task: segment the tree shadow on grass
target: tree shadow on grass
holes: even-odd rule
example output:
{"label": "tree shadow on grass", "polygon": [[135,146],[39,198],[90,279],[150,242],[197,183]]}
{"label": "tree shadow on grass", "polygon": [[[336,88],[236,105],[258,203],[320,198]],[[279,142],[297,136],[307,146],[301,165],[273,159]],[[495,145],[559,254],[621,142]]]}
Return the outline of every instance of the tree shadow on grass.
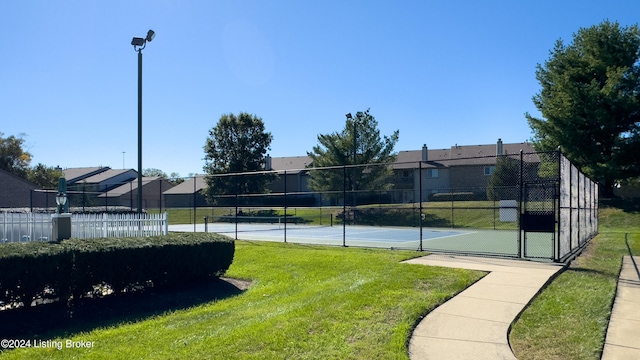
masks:
{"label": "tree shadow on grass", "polygon": [[601,199],[600,203],[606,208],[606,207],[622,209],[625,213],[636,213],[640,212],[640,198],[615,198],[611,199]]}
{"label": "tree shadow on grass", "polygon": [[62,337],[69,337],[74,334],[119,324],[140,321],[158,315],[236,296],[244,292],[248,286],[249,282],[232,279],[221,278],[183,286],[158,289],[149,288],[142,291],[96,298],[85,298],[70,306],[65,302],[59,301],[27,308],[20,308],[0,311],[0,338],[28,339],[33,340],[39,339],[44,340]]}

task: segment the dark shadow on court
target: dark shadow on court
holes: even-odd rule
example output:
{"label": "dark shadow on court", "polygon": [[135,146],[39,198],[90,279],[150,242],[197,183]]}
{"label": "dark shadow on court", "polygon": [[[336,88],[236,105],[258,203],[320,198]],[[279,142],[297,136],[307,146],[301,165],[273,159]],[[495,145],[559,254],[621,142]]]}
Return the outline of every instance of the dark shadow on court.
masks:
{"label": "dark shadow on court", "polygon": [[[419,218],[420,214],[418,209],[408,208],[371,208],[359,209],[348,212],[346,222],[350,224],[376,226],[399,226],[416,227],[420,226],[420,222]],[[434,215],[426,213],[421,224],[425,227],[451,227],[451,221]],[[338,217],[341,221],[343,217],[341,213]]]}

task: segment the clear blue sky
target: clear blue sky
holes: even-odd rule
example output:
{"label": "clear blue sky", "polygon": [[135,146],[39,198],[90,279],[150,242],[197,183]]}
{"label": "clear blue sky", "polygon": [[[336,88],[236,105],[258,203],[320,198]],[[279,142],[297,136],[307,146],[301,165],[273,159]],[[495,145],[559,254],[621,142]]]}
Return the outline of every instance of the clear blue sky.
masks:
{"label": "clear blue sky", "polygon": [[579,27],[589,27],[607,19],[629,26],[639,21],[640,2],[629,0],[514,1],[358,1],[344,0],[168,1],[82,1],[0,0],[0,130],[4,136],[26,134],[26,149],[33,154],[32,165],[71,167],[108,166],[118,169],[124,167],[137,169],[137,57],[130,43],[133,36],[144,37],[150,28],[158,35],[143,51],[143,168],[155,168],[184,175],[203,172],[204,144],[210,130],[224,113],[250,112],[262,118],[274,138],[270,153],[273,157],[304,155],[317,143],[317,135],[342,130],[346,113],[371,109],[384,136],[398,129],[401,136],[395,150],[418,150],[425,142],[431,149],[448,148],[454,145],[490,144],[501,138],[506,142],[522,142],[532,137],[523,113],[538,114],[530,98],[540,89],[535,77],[535,65],[545,61],[558,38],[568,43]]}

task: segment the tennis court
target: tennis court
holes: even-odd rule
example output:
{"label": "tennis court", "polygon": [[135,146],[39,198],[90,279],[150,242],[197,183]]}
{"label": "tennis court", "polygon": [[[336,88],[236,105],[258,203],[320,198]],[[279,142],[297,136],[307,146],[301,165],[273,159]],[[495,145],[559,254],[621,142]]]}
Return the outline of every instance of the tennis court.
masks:
{"label": "tennis court", "polygon": [[[322,226],[287,224],[285,229],[284,224],[236,224],[224,223],[212,223],[207,225],[207,231],[223,234],[241,240],[284,242],[286,233],[286,241],[292,243],[313,244],[343,246],[386,248],[416,250],[421,249],[420,232],[419,227],[388,227],[348,225]],[[484,254],[513,257],[518,256],[518,232],[511,230],[482,230],[466,229],[422,228],[422,249],[428,251]],[[552,259],[553,239],[547,234],[530,234],[522,251],[527,257]],[[205,224],[190,225],[169,225],[169,231],[194,232],[205,232]]]}

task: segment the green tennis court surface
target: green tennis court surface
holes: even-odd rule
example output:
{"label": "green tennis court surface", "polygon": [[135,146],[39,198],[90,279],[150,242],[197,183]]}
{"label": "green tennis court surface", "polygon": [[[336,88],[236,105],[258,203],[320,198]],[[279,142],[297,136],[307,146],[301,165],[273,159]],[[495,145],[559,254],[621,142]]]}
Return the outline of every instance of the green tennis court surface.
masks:
{"label": "green tennis court surface", "polygon": [[[420,250],[420,229],[416,227],[388,227],[366,226],[318,226],[287,224],[285,229],[284,224],[246,224],[240,223],[236,224],[220,223],[212,223],[207,226],[207,232],[220,233],[241,240],[250,240],[284,242],[286,233],[286,242],[295,243],[364,247],[388,248]],[[518,242],[518,231],[510,230],[484,230],[462,229],[422,228],[422,249],[428,251],[453,252],[463,252],[514,257],[518,255],[518,248],[526,257],[552,259],[553,243],[552,235],[547,233],[529,234],[521,247]],[[190,225],[169,225],[169,231],[195,232],[205,232],[205,224]]]}

